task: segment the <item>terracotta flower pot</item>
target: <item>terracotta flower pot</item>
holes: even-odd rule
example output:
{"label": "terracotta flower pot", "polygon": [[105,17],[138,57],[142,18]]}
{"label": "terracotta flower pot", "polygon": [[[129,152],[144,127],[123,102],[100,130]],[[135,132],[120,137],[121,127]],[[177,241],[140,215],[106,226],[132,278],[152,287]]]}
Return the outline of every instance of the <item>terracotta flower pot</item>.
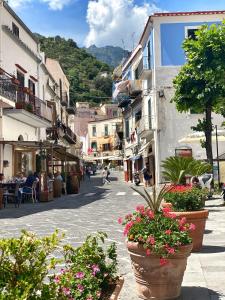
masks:
{"label": "terracotta flower pot", "polygon": [[201,250],[203,241],[203,236],[204,234],[206,221],[208,217],[209,211],[207,210],[203,210],[199,211],[179,212],[174,212],[179,218],[186,217],[187,221],[187,223],[192,223],[196,226],[195,230],[190,232],[190,236],[192,237],[193,243],[193,247],[192,251],[194,252],[198,252]]}
{"label": "terracotta flower pot", "polygon": [[180,252],[170,256],[168,259],[168,264],[160,266],[160,257],[157,255],[151,254],[153,255],[146,256],[146,251],[143,246],[137,243],[131,242],[127,242],[127,246],[131,259],[136,281],[138,294],[140,298],[151,300],[149,299],[160,300],[173,299],[179,297],[184,273],[187,263],[187,259],[190,254],[192,248],[192,244],[180,247]]}

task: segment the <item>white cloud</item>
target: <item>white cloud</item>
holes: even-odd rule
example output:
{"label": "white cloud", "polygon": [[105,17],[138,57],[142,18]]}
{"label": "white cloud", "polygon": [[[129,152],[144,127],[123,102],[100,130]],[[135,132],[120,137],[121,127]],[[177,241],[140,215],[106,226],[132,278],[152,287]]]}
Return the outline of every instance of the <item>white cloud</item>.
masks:
{"label": "white cloud", "polygon": [[125,49],[132,49],[139,39],[149,15],[157,11],[162,11],[154,4],[145,3],[142,5],[135,5],[133,0],[90,0],[88,4],[87,14],[86,18],[89,25],[89,32],[85,41],[86,47],[94,44],[97,46],[103,46],[107,45],[122,46],[124,41]]}
{"label": "white cloud", "polygon": [[[50,9],[53,10],[61,10],[63,9],[65,5],[69,4],[72,0],[39,0],[39,2],[46,3],[47,3]],[[34,0],[9,0],[9,4],[12,8],[17,9],[25,6],[29,3],[36,1]]]}
{"label": "white cloud", "polygon": [[70,3],[72,1],[70,0],[42,0],[40,1],[48,4],[50,9],[55,10],[62,10],[64,6]]}
{"label": "white cloud", "polygon": [[8,2],[11,7],[14,8],[19,8],[26,5],[27,4],[33,1],[31,0],[9,0]]}

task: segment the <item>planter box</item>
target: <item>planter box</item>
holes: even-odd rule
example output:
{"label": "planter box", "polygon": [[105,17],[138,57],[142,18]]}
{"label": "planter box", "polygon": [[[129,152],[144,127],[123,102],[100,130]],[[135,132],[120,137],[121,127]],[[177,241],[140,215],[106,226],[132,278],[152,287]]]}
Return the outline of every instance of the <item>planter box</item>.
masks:
{"label": "planter box", "polygon": [[107,295],[104,296],[104,295],[99,299],[104,300],[117,300],[119,297],[119,295],[122,289],[124,282],[124,278],[120,277],[117,281],[114,288],[114,284],[112,287],[112,292]]}

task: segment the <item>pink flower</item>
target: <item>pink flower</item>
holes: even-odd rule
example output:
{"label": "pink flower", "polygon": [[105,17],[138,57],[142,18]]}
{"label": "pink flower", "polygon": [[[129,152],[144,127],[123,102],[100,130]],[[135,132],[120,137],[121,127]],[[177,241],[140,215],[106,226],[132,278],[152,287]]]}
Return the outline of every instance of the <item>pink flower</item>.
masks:
{"label": "pink flower", "polygon": [[178,220],[180,221],[178,221],[180,226],[184,225],[187,221],[186,217],[182,217],[182,218]]}
{"label": "pink flower", "polygon": [[170,235],[171,234],[171,230],[169,229],[165,231],[165,234]]}
{"label": "pink flower", "polygon": [[123,222],[122,217],[119,217],[118,219],[118,223],[121,224],[123,224],[121,223]]}
{"label": "pink flower", "polygon": [[132,221],[131,221],[127,223],[124,230],[124,235],[127,235],[132,226],[133,226],[134,222]]}
{"label": "pink flower", "polygon": [[150,249],[147,249],[146,252],[146,254],[148,257],[151,253]]}
{"label": "pink flower", "polygon": [[193,231],[197,228],[196,227],[192,222],[189,226],[189,230],[192,231]]}
{"label": "pink flower", "polygon": [[175,249],[173,248],[168,247],[167,250],[169,254],[174,254],[175,253]]}
{"label": "pink flower", "polygon": [[141,212],[139,213],[144,213],[145,208],[144,205],[139,205],[136,207],[136,211]]}
{"label": "pink flower", "polygon": [[62,269],[60,270],[61,274],[63,274],[67,271],[64,269]]}
{"label": "pink flower", "polygon": [[84,290],[84,288],[80,283],[79,285],[78,283],[77,288],[80,292],[81,294]]}
{"label": "pink flower", "polygon": [[135,221],[138,223],[142,222],[141,221],[141,218],[140,217],[136,217]]}
{"label": "pink flower", "polygon": [[147,211],[147,215],[150,219],[154,219],[154,212],[150,210]]}
{"label": "pink flower", "polygon": [[168,260],[164,258],[160,258],[160,266],[162,266],[168,264]]}
{"label": "pink flower", "polygon": [[101,271],[100,270],[99,266],[94,264],[93,266],[92,264],[92,272],[93,270],[92,274],[93,276],[97,275],[95,274]]}
{"label": "pink flower", "polygon": [[59,276],[55,276],[54,281],[55,283],[59,283],[60,281],[60,277]]}
{"label": "pink flower", "polygon": [[65,296],[66,295],[70,295],[70,289],[65,287],[63,287],[62,290]]}
{"label": "pink flower", "polygon": [[130,220],[132,219],[132,214],[127,214],[125,217],[125,219]]}
{"label": "pink flower", "polygon": [[79,279],[84,278],[84,276],[85,276],[83,272],[80,272],[76,273],[76,278],[81,278]]}
{"label": "pink flower", "polygon": [[93,298],[92,297],[88,297],[88,298],[85,299],[87,300],[93,300]]}
{"label": "pink flower", "polygon": [[155,243],[155,240],[153,236],[149,236],[146,241],[146,242],[151,244],[152,245],[156,244]]}

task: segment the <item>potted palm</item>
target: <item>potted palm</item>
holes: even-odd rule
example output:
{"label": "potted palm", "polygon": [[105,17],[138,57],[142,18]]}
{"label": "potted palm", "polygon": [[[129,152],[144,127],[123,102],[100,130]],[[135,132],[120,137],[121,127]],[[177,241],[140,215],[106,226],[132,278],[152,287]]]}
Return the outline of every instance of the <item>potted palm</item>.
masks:
{"label": "potted palm", "polygon": [[124,219],[120,218],[118,221],[124,225],[124,234],[127,238],[126,244],[133,265],[137,288],[139,297],[143,299],[151,299],[160,300],[177,298],[180,294],[181,286],[185,269],[186,269],[187,259],[190,254],[192,247],[192,241],[188,233],[190,230],[194,230],[194,226],[176,218],[176,215],[167,207],[160,209],[162,200],[170,188],[165,186],[158,192],[154,186],[151,193],[146,190],[140,191],[139,189],[133,188],[136,191],[146,200],[148,206],[139,205],[133,213],[126,215]]}

